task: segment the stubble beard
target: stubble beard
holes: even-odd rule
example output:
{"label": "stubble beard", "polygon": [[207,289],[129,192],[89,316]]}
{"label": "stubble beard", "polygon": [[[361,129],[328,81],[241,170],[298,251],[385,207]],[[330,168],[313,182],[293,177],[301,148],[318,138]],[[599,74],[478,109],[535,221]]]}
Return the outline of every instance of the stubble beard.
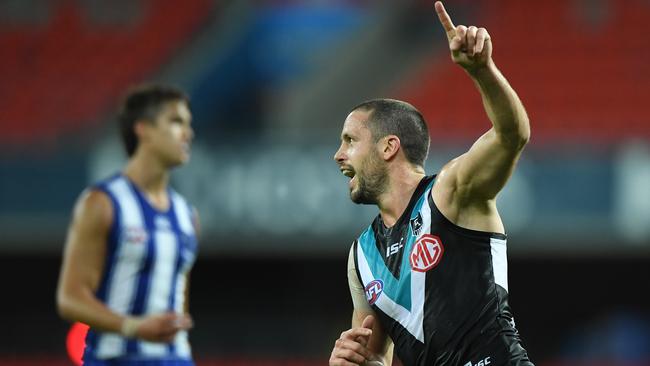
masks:
{"label": "stubble beard", "polygon": [[362,171],[365,173],[357,175],[357,188],[350,191],[350,197],[353,202],[357,204],[377,204],[380,195],[386,191],[388,179],[387,169],[383,161],[376,156],[373,152],[362,164]]}

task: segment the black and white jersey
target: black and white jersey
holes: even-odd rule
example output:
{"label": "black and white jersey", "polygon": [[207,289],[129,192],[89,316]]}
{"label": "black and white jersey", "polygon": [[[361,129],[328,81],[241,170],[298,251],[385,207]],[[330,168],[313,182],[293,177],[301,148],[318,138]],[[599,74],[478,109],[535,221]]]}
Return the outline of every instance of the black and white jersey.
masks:
{"label": "black and white jersey", "polygon": [[377,314],[380,322],[395,344],[395,352],[405,366],[417,365],[422,366],[454,365],[465,366],[532,365],[520,343],[508,302],[506,235],[461,228],[445,218],[434,204],[431,193],[436,176],[430,176],[423,179],[415,191],[403,215],[392,228],[386,228],[379,215],[354,243],[352,250],[356,274],[365,292],[367,302]]}

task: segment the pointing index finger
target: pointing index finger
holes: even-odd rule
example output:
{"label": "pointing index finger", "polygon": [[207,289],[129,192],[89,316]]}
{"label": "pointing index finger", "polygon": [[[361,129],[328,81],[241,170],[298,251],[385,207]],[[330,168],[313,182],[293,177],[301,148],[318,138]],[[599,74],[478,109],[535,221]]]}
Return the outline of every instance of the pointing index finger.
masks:
{"label": "pointing index finger", "polygon": [[451,40],[455,35],[455,27],[449,15],[446,11],[441,1],[437,1],[434,5],[436,12],[441,23],[444,29],[447,34],[448,39]]}

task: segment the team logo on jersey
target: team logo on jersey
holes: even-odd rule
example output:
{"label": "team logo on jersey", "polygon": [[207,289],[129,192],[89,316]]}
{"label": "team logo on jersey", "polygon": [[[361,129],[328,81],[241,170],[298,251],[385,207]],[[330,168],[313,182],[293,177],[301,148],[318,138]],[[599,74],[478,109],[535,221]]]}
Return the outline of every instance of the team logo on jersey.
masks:
{"label": "team logo on jersey", "polygon": [[365,292],[367,300],[370,305],[373,305],[377,300],[383,291],[384,284],[382,280],[377,279],[370,282],[365,288]]}
{"label": "team logo on jersey", "polygon": [[438,265],[444,252],[444,248],[442,242],[439,237],[429,234],[425,234],[417,240],[409,256],[411,266],[414,271],[425,272]]}
{"label": "team logo on jersey", "polygon": [[147,231],[140,227],[126,227],[123,233],[125,242],[129,244],[140,244],[144,243],[148,240],[148,236]]}
{"label": "team logo on jersey", "polygon": [[412,235],[416,236],[420,235],[422,230],[423,222],[422,218],[419,212],[418,213],[416,217],[411,219],[410,222],[411,232],[412,230]]}
{"label": "team logo on jersey", "polygon": [[160,230],[171,230],[171,224],[167,218],[161,215],[157,215],[154,220],[156,228]]}

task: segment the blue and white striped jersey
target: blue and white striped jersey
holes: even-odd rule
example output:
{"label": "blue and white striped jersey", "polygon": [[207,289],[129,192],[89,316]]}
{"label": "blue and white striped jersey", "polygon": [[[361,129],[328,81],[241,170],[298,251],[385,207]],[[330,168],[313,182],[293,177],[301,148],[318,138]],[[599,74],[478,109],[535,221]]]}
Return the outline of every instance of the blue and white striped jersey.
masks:
{"label": "blue and white striped jersey", "polygon": [[[169,188],[170,207],[164,212],[152,206],[139,189],[124,175],[119,174],[95,185],[94,188],[108,194],[113,206],[113,222],[107,241],[107,252],[103,275],[96,296],[112,310],[117,313],[141,316],[172,311],[182,314],[184,307],[187,275],[195,260],[197,245],[193,222],[193,210],[184,198]],[[125,338],[118,334],[97,332],[90,330],[86,339],[85,360],[97,360],[119,358],[140,360],[155,359],[173,360],[192,359],[187,332],[179,332],[171,344],[155,343]]]}

